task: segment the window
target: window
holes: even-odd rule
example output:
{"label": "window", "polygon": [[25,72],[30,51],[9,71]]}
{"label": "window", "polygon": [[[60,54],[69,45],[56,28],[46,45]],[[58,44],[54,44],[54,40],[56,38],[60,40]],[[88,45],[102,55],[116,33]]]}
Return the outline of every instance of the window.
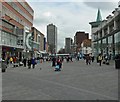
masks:
{"label": "window", "polygon": [[120,32],[119,32],[115,34],[115,54],[119,54],[120,52]]}

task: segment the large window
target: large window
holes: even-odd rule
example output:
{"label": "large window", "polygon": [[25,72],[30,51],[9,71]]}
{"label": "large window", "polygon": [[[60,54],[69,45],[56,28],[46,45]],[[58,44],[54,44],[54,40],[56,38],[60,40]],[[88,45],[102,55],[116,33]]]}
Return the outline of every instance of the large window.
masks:
{"label": "large window", "polygon": [[113,38],[114,37],[110,36],[108,38],[108,49],[109,53],[113,53],[113,49],[112,51],[113,45]]}
{"label": "large window", "polygon": [[0,45],[2,41],[1,40],[1,29],[0,32]]}
{"label": "large window", "polygon": [[103,54],[106,54],[107,52],[107,42],[106,38],[102,40],[102,46]]}
{"label": "large window", "polygon": [[115,37],[115,54],[120,54],[120,32],[119,32],[117,33],[116,33],[114,37]]}
{"label": "large window", "polygon": [[101,41],[100,39],[98,42],[98,53],[101,53],[102,46]]}
{"label": "large window", "polygon": [[97,42],[93,42],[94,49],[93,50],[95,55],[98,55],[98,46]]}
{"label": "large window", "polygon": [[8,45],[11,46],[17,46],[17,37],[13,35],[6,32],[2,31],[1,36],[1,40],[2,44]]}

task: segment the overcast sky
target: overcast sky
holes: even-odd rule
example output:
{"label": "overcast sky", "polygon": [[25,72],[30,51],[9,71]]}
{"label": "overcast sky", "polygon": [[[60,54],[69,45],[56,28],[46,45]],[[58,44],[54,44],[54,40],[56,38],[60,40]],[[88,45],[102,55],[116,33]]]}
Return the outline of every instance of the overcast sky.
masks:
{"label": "overcast sky", "polygon": [[102,17],[102,19],[104,19],[110,14],[112,14],[112,12],[117,6],[118,8],[118,1],[120,0],[110,0],[114,2],[104,1],[106,0],[100,1],[102,0],[96,2],[93,0],[89,0],[89,3],[88,0],[59,0],[61,1],[55,0],[26,0],[33,9],[34,11],[34,24],[33,22],[34,27],[35,27],[45,35],[45,38],[47,34],[46,33],[47,25],[51,23],[52,23],[57,26],[58,32],[58,49],[62,47],[64,47],[65,43],[65,38],[68,37],[74,38],[75,33],[78,31],[85,31],[85,32],[90,34],[91,36],[91,29],[89,23],[89,22],[94,21],[96,20],[97,12],[98,8],[100,8]]}

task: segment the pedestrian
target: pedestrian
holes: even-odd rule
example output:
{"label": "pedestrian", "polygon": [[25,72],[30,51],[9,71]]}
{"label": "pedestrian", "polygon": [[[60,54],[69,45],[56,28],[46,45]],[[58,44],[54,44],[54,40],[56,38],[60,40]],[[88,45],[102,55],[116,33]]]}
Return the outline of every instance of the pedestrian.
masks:
{"label": "pedestrian", "polygon": [[15,64],[17,59],[16,58],[14,55],[13,60],[14,65]]}
{"label": "pedestrian", "polygon": [[100,53],[98,57],[98,58],[99,63],[100,67],[103,59],[103,57]]}
{"label": "pedestrian", "polygon": [[33,58],[32,57],[31,62],[33,69],[35,68],[36,60],[37,59]]}
{"label": "pedestrian", "polygon": [[56,66],[56,58],[54,56],[52,59],[52,67]]}
{"label": "pedestrian", "polygon": [[66,58],[67,63],[68,61],[69,63],[69,59],[70,59],[68,55]]}
{"label": "pedestrian", "polygon": [[13,61],[13,58],[11,56],[10,58],[10,62],[12,65]]}
{"label": "pedestrian", "polygon": [[78,54],[77,59],[79,62],[79,56]]}
{"label": "pedestrian", "polygon": [[61,60],[62,58],[62,63],[64,61],[64,57],[62,56]]}
{"label": "pedestrian", "polygon": [[32,68],[31,67],[31,60],[32,59],[28,58],[28,69]]}
{"label": "pedestrian", "polygon": [[26,67],[26,65],[27,59],[25,57],[23,60],[24,67]]}
{"label": "pedestrian", "polygon": [[71,55],[70,58],[71,62],[73,62],[72,57]]}
{"label": "pedestrian", "polygon": [[10,61],[9,55],[6,60],[7,62],[7,66],[9,63],[9,59]]}
{"label": "pedestrian", "polygon": [[94,56],[91,57],[92,62],[94,62]]}
{"label": "pedestrian", "polygon": [[62,67],[62,60],[58,57],[57,61],[57,65],[55,66],[59,67],[55,70],[60,71]]}
{"label": "pedestrian", "polygon": [[87,53],[86,58],[86,64],[88,65],[89,64],[90,66],[91,62],[91,58]]}
{"label": "pedestrian", "polygon": [[59,66],[61,70],[62,67],[62,59],[59,59]]}

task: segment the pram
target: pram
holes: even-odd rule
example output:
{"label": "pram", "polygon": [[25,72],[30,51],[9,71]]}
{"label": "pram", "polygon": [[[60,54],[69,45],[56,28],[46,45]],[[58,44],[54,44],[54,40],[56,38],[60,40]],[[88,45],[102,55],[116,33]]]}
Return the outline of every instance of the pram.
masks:
{"label": "pram", "polygon": [[60,68],[60,66],[58,65],[55,66],[55,71],[61,71]]}

